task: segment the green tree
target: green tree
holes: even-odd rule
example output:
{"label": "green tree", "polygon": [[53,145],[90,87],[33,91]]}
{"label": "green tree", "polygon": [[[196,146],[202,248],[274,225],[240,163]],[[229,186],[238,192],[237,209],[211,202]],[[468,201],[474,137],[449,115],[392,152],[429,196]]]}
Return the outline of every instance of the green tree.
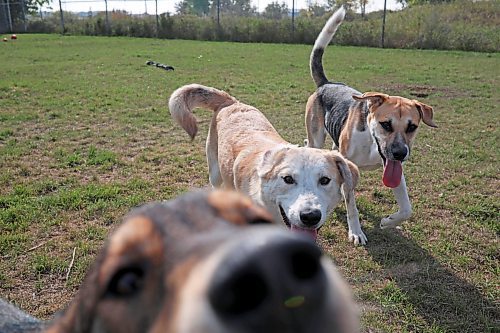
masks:
{"label": "green tree", "polygon": [[[235,15],[240,16],[250,16],[256,14],[257,10],[256,7],[252,7],[251,0],[220,0],[220,12],[223,13]],[[211,12],[214,13],[217,11],[217,0],[213,0],[211,7]]]}
{"label": "green tree", "polygon": [[284,2],[280,4],[276,1],[271,3],[267,5],[263,13],[263,16],[267,18],[274,19],[281,19],[288,16],[288,14],[290,11],[286,3]]}
{"label": "green tree", "polygon": [[329,10],[332,10],[337,8],[343,5],[347,12],[355,10],[357,6],[357,1],[359,0],[327,0],[327,6]]}
{"label": "green tree", "polygon": [[437,4],[442,3],[451,2],[454,0],[396,0],[400,3],[405,7],[410,6],[426,4]]}
{"label": "green tree", "polygon": [[[36,14],[43,5],[50,3],[50,0],[25,0],[23,1],[10,1],[9,9],[10,7],[10,15],[12,20],[14,24],[20,23],[23,19],[25,15],[32,14]],[[5,11],[7,10],[7,6],[3,6]],[[23,6],[24,3],[24,8]]]}
{"label": "green tree", "polygon": [[312,2],[314,3],[309,3],[307,10],[308,13],[307,16],[312,17],[320,17],[324,15],[325,15],[328,10],[328,7],[324,5],[322,5],[317,2]]}
{"label": "green tree", "polygon": [[193,15],[202,16],[206,15],[209,13],[210,5],[208,0],[183,0],[175,5],[176,11],[177,13],[182,14],[189,14]]}
{"label": "green tree", "polygon": [[361,13],[361,15],[364,19],[366,12],[366,5],[368,4],[369,0],[358,0],[359,5]]}

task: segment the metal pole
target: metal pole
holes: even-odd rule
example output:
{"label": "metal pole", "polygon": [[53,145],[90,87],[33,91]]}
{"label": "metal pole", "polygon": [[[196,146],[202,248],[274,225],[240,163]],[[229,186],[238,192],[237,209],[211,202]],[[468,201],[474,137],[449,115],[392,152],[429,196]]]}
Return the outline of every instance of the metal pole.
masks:
{"label": "metal pole", "polygon": [[385,31],[386,13],[386,6],[387,0],[384,0],[384,4],[383,19],[382,32],[381,41],[381,45],[383,49],[385,46],[385,40],[384,42],[385,35]]}
{"label": "metal pole", "polygon": [[292,0],[292,42],[294,39],[295,26],[294,24],[295,8],[295,0]]}
{"label": "metal pole", "polygon": [[108,4],[107,0],[105,0],[105,12],[106,28],[106,34],[109,34],[110,28],[109,23],[108,8]]}
{"label": "metal pole", "polygon": [[62,31],[63,36],[65,33],[64,18],[63,13],[61,0],[59,0],[60,14],[61,23]]}
{"label": "metal pole", "polygon": [[9,30],[12,34],[13,30],[12,25],[12,20],[10,11],[10,7],[9,0],[6,0],[7,8],[7,13],[9,25]]}
{"label": "metal pole", "polygon": [[159,25],[158,8],[158,2],[159,1],[155,0],[155,4],[156,8],[155,7],[156,19],[156,36],[158,39],[159,35]]}
{"label": "metal pole", "polygon": [[22,11],[23,17],[23,22],[24,32],[27,32],[27,26],[26,17],[25,8],[25,4],[24,0],[21,0]]}
{"label": "metal pole", "polygon": [[217,25],[220,32],[220,0],[217,0]]}

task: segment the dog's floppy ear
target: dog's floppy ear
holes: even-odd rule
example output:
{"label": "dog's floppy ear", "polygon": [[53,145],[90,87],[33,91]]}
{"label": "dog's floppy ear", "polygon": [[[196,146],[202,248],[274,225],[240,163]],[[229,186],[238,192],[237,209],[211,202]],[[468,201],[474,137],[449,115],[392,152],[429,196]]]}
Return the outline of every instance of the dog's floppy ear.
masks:
{"label": "dog's floppy ear", "polygon": [[354,163],[338,154],[339,153],[334,153],[333,159],[339,172],[341,179],[341,184],[343,185],[345,193],[355,189],[357,185],[359,177],[359,172],[358,168]]}
{"label": "dog's floppy ear", "polygon": [[223,218],[232,224],[244,226],[250,224],[268,224],[273,223],[273,218],[264,208],[254,203],[248,198],[239,193],[231,191],[225,191],[218,190],[209,193],[207,199],[210,205],[215,208],[218,214]]}
{"label": "dog's floppy ear", "polygon": [[284,158],[286,154],[291,148],[287,146],[279,146],[269,150],[265,152],[260,163],[259,168],[257,172],[259,177],[264,178],[269,177],[269,173],[273,170],[275,166],[279,164]]}
{"label": "dog's floppy ear", "polygon": [[413,100],[418,111],[424,123],[431,127],[437,128],[438,127],[433,121],[433,108],[430,106],[426,104],[420,102],[416,100]]}
{"label": "dog's floppy ear", "polygon": [[378,107],[384,103],[389,97],[389,95],[377,92],[367,92],[361,95],[362,96],[352,95],[353,99],[360,101],[368,101],[368,106],[369,108],[374,107]]}

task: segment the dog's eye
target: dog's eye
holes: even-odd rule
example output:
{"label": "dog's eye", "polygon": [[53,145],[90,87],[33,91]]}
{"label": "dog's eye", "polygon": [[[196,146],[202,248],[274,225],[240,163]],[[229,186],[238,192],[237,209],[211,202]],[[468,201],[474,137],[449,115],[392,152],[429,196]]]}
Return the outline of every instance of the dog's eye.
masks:
{"label": "dog's eye", "polygon": [[388,132],[392,132],[393,130],[392,125],[390,121],[386,121],[384,122],[380,122],[380,124],[384,130]]}
{"label": "dog's eye", "polygon": [[293,178],[294,177],[288,176],[284,176],[286,177],[283,177],[284,182],[287,184],[294,184],[295,182]]}
{"label": "dog's eye", "polygon": [[110,281],[107,290],[107,295],[114,297],[128,297],[133,295],[137,292],[143,287],[144,273],[143,269],[136,267],[127,267],[121,269],[117,271]]}
{"label": "dog's eye", "polygon": [[406,131],[407,133],[411,133],[415,131],[415,130],[419,127],[414,124],[409,124]]}
{"label": "dog's eye", "polygon": [[327,177],[321,177],[319,181],[320,184],[324,186],[328,185],[330,183],[331,179]]}

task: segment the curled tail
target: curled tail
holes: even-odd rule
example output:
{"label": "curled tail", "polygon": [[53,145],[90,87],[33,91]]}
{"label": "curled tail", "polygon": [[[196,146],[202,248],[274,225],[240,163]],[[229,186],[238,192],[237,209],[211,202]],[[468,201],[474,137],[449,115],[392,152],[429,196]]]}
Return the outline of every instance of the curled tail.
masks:
{"label": "curled tail", "polygon": [[322,59],[325,48],[327,47],[344,18],[346,13],[344,7],[340,7],[329,19],[318,36],[315,42],[310,58],[310,67],[311,75],[318,88],[319,87],[329,82],[325,75],[322,63]]}
{"label": "curled tail", "polygon": [[180,87],[172,94],[169,100],[169,108],[171,115],[175,120],[190,136],[193,139],[196,135],[198,129],[197,125],[197,121],[192,112],[193,108],[202,107],[207,108],[213,111],[217,111],[222,108],[238,102],[236,99],[225,92],[214,88],[196,84],[191,84]]}

